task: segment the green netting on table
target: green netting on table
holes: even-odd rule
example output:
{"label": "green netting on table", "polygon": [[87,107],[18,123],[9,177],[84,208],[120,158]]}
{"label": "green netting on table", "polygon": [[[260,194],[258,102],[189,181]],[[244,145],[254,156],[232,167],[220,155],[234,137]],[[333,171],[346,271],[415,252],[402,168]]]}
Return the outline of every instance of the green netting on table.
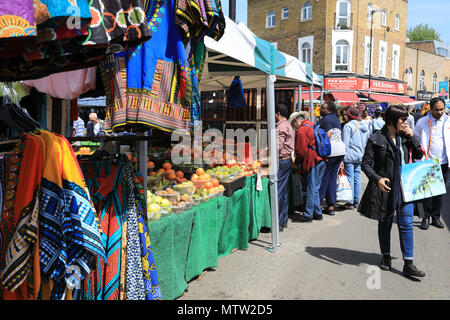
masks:
{"label": "green netting on table", "polygon": [[250,191],[248,187],[235,191],[231,197],[228,197],[228,211],[219,240],[219,257],[228,255],[235,249],[248,250],[249,229],[248,231],[250,216]]}
{"label": "green netting on table", "polygon": [[196,209],[190,241],[186,270],[186,281],[189,281],[202,273],[204,269],[212,267],[217,267],[218,263],[218,241],[220,229],[220,218],[217,213],[218,202],[218,198],[217,198],[201,204]]}
{"label": "green netting on table", "polygon": [[188,210],[179,215],[173,214],[167,217],[163,217],[159,221],[149,222],[149,234],[155,260],[162,297],[165,300],[172,300],[182,295],[188,285],[185,278],[185,274],[189,242],[192,229],[192,225],[195,214],[195,210]]}

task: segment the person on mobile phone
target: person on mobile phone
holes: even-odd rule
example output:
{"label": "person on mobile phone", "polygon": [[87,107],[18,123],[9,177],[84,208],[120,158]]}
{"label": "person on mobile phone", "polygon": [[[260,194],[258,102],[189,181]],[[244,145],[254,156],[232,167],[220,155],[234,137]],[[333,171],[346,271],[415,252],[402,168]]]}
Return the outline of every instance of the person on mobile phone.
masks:
{"label": "person on mobile phone", "polygon": [[399,232],[402,255],[404,261],[403,272],[404,276],[424,277],[425,273],[417,268],[413,263],[413,227],[414,203],[404,203],[401,188],[401,166],[410,162],[410,149],[413,159],[420,159],[424,156],[422,149],[412,130],[407,124],[408,113],[403,106],[391,106],[385,112],[385,126],[379,131],[370,136],[367,143],[362,161],[361,168],[366,175],[369,181],[358,208],[358,212],[367,217],[378,221],[378,237],[382,258],[379,267],[384,270],[391,270],[390,235],[395,213]]}

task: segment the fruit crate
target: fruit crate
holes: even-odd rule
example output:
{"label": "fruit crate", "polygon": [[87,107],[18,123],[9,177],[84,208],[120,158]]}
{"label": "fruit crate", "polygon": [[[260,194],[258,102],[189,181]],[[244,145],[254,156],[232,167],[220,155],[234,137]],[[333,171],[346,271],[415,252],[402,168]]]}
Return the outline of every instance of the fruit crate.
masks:
{"label": "fruit crate", "polygon": [[235,191],[244,187],[245,187],[246,183],[246,177],[243,175],[232,180],[228,181],[221,182],[225,189],[223,195],[228,197],[232,196]]}

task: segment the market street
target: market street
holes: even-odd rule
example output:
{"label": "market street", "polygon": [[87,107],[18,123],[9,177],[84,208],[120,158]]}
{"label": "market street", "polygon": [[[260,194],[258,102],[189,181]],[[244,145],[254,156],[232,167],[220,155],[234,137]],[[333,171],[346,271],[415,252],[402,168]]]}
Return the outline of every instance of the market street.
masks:
{"label": "market street", "polygon": [[[426,271],[426,277],[416,281],[402,277],[402,262],[397,225],[393,224],[391,242],[393,259],[391,272],[379,270],[377,266],[381,259],[377,235],[377,222],[363,217],[355,210],[337,211],[335,216],[324,216],[324,220],[306,224],[289,222],[288,229],[279,234],[281,245],[274,254],[265,249],[271,244],[271,233],[261,233],[258,239],[250,243],[248,251],[239,250],[228,256],[219,259],[219,263],[215,271],[207,272],[201,280],[194,280],[189,283],[188,291],[179,300],[227,299],[238,300],[324,299],[348,300],[413,299],[450,299],[450,235],[450,198],[447,194],[444,198],[445,205],[442,209],[442,220],[447,228],[441,229],[432,226],[426,231],[419,229],[420,219],[414,216],[414,263],[422,270]],[[368,179],[363,176],[363,188]]]}

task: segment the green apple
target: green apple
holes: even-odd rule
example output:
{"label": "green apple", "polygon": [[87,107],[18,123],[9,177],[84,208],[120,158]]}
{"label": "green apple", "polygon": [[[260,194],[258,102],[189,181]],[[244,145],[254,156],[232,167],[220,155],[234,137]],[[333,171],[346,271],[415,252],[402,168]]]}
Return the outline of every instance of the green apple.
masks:
{"label": "green apple", "polygon": [[170,207],[171,205],[170,201],[167,199],[163,199],[160,204],[161,207]]}
{"label": "green apple", "polygon": [[153,212],[151,213],[158,212],[161,210],[161,209],[159,205],[155,203],[154,203],[150,205],[147,209],[148,212]]}
{"label": "green apple", "polygon": [[158,196],[154,197],[153,201],[157,204],[160,205],[164,198],[161,197],[161,196]]}

